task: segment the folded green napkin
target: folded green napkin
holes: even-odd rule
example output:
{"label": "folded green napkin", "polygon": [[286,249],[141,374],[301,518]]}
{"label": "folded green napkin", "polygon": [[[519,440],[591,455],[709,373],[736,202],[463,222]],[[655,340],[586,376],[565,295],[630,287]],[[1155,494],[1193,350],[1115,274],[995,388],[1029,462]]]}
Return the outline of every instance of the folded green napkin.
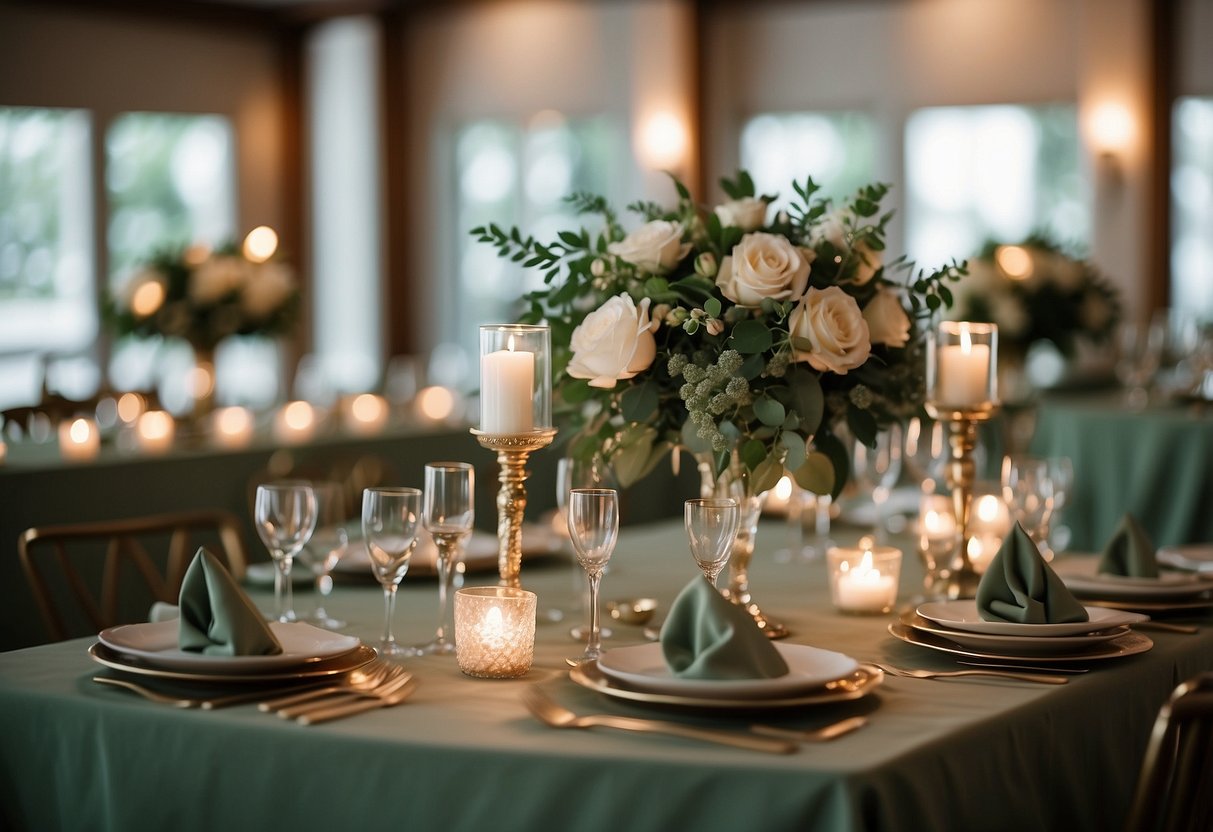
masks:
{"label": "folded green napkin", "polygon": [[206,548],[199,548],[184,577],[179,596],[179,648],[184,651],[220,656],[259,655],[275,655],[283,652],[281,645],[271,631],[260,613],[222,564]]}
{"label": "folded green napkin", "polygon": [[781,655],[745,609],[728,601],[704,577],[696,577],[684,588],[673,604],[661,631],[660,640],[666,664],[674,676],[687,679],[726,680],[773,678],[785,675],[789,670]]}
{"label": "folded green napkin", "polygon": [[978,613],[983,620],[1035,624],[1079,622],[1090,619],[1087,611],[1068,589],[1039,553],[1038,548],[1018,521],[990,563],[979,584],[976,596]]}
{"label": "folded green napkin", "polygon": [[1156,551],[1148,534],[1132,514],[1126,513],[1112,536],[1104,547],[1097,569],[1097,573],[1133,577],[1157,578],[1159,574]]}

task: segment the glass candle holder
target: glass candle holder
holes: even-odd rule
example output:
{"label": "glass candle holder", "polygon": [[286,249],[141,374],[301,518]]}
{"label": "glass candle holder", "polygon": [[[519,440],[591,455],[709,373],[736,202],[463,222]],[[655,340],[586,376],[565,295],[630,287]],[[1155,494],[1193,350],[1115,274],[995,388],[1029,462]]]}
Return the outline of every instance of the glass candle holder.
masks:
{"label": "glass candle holder", "polygon": [[550,329],[546,326],[506,324],[480,326],[480,432],[492,435],[522,435],[551,429],[551,360]]}
{"label": "glass candle holder", "polygon": [[285,444],[298,444],[310,441],[316,433],[317,417],[315,408],[306,401],[296,400],[286,404],[275,414],[273,428],[274,439]]}
{"label": "glass candle holder", "polygon": [[942,594],[944,580],[956,548],[958,531],[950,495],[927,493],[921,496],[920,501],[916,540],[917,552],[925,570],[924,589],[930,598]]}
{"label": "glass candle holder", "polygon": [[983,574],[1012,527],[1012,521],[1009,509],[998,484],[982,482],[975,485],[972,497],[972,505],[969,526],[970,539],[967,545],[970,563],[978,574]]}
{"label": "glass candle holder", "polygon": [[507,586],[462,588],[455,593],[454,606],[456,655],[461,672],[478,678],[514,678],[527,674],[533,661],[536,613],[536,594]]}
{"label": "glass candle holder", "polygon": [[216,446],[227,449],[238,449],[246,447],[252,442],[255,430],[255,417],[250,409],[240,406],[231,406],[218,409],[211,414],[211,432]]}
{"label": "glass candle holder", "polygon": [[135,428],[136,445],[141,452],[152,454],[165,453],[170,450],[173,444],[175,432],[175,423],[173,418],[168,412],[160,410],[149,410],[138,417]]}
{"label": "glass candle holder", "polygon": [[360,436],[372,436],[381,433],[387,426],[390,414],[390,408],[387,400],[382,396],[371,393],[363,393],[345,397],[341,403],[342,424],[350,433]]}
{"label": "glass candle holder", "polygon": [[100,446],[100,432],[95,421],[89,418],[80,417],[60,422],[58,427],[59,447],[62,458],[71,461],[89,461],[97,456]]}
{"label": "glass candle holder", "polygon": [[998,404],[997,377],[997,325],[985,323],[943,321],[927,341],[926,384],[928,410],[938,418],[975,418],[988,417]]}
{"label": "glass candle holder", "polygon": [[893,547],[884,546],[858,547],[834,547],[826,551],[832,602],[838,610],[849,613],[868,614],[881,614],[892,610],[897,597],[902,556],[902,551]]}

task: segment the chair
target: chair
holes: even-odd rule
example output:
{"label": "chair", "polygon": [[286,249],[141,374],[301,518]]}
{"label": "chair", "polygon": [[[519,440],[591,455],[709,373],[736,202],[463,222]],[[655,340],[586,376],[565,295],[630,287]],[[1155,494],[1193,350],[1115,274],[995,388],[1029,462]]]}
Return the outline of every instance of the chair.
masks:
{"label": "chair", "polygon": [[[184,574],[199,544],[207,546],[237,578],[243,575],[248,560],[238,519],[230,512],[214,510],[166,514],[129,519],[29,528],[18,537],[18,549],[22,565],[49,633],[54,640],[67,639],[70,632],[90,629],[94,633],[119,623],[144,620],[152,601],[176,602]],[[143,584],[123,579],[123,562],[130,562]],[[153,557],[148,551],[167,552],[167,556]]]}
{"label": "chair", "polygon": [[1179,685],[1161,709],[1148,744],[1125,832],[1206,832],[1213,829],[1213,672],[1207,672]]}

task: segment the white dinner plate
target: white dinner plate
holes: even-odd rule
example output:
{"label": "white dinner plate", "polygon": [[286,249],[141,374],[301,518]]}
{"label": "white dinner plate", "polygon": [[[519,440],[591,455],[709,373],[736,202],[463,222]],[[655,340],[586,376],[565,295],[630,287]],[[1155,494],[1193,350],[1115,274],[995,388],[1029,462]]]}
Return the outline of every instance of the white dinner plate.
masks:
{"label": "white dinner plate", "polygon": [[1120,626],[1081,635],[1048,637],[1000,635],[968,632],[944,627],[912,613],[901,618],[903,622],[916,630],[937,635],[963,646],[986,650],[1042,653],[1071,652],[1105,641],[1109,641],[1129,633],[1129,626]]}
{"label": "white dinner plate", "polygon": [[1167,546],[1159,548],[1157,552],[1158,562],[1175,568],[1213,576],[1213,543],[1198,544]]}
{"label": "white dinner plate", "polygon": [[205,672],[164,669],[148,665],[140,659],[117,652],[98,642],[90,646],[88,652],[92,660],[106,667],[122,672],[155,679],[170,680],[195,684],[225,686],[232,684],[247,685],[292,683],[302,680],[327,678],[345,674],[376,660],[375,648],[362,644],[353,650],[333,658],[284,668],[254,671],[244,670],[229,673],[209,671]]}
{"label": "white dinner plate", "polygon": [[1213,590],[1209,583],[1196,574],[1165,572],[1155,578],[1133,577],[1096,573],[1097,560],[1088,558],[1079,560],[1062,560],[1053,565],[1054,570],[1070,590],[1076,594],[1096,598],[1150,600],[1159,601],[1191,598]]}
{"label": "white dinner plate", "polygon": [[97,636],[103,645],[120,654],[138,659],[149,667],[205,673],[220,673],[257,672],[286,668],[329,659],[348,653],[361,645],[358,638],[329,631],[301,622],[292,623],[270,622],[269,627],[282,646],[284,653],[273,655],[241,656],[217,656],[183,651],[178,648],[178,619],[167,621],[121,625],[104,630]]}
{"label": "white dinner plate", "polygon": [[1137,613],[1092,606],[1085,606],[1089,617],[1089,621],[1045,624],[1029,624],[1010,622],[988,621],[981,618],[974,599],[923,603],[917,609],[918,614],[924,618],[951,629],[980,634],[1026,637],[1056,637],[1075,636],[1148,620],[1148,616]]}
{"label": "white dinner plate", "polygon": [[859,665],[855,659],[836,652],[804,645],[773,644],[789,667],[788,674],[776,678],[724,680],[684,679],[674,676],[666,665],[661,644],[657,642],[608,650],[598,659],[598,667],[605,674],[636,689],[657,693],[694,696],[706,698],[734,698],[749,697],[772,698],[793,695],[845,677],[855,672]]}
{"label": "white dinner plate", "polygon": [[1153,647],[1153,641],[1141,632],[1131,631],[1117,638],[1074,650],[1048,653],[979,649],[960,645],[930,633],[919,631],[900,622],[893,622],[888,625],[889,633],[900,640],[930,649],[971,658],[988,659],[1003,662],[1034,663],[1051,663],[1082,662],[1124,657],[1147,651]]}

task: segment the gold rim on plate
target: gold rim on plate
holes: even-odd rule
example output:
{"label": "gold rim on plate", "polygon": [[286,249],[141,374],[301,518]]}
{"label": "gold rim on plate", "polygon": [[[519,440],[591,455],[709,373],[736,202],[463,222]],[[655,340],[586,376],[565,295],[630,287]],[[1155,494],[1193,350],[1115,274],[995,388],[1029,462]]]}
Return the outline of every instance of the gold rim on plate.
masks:
{"label": "gold rim on plate", "polygon": [[888,625],[889,633],[902,641],[930,649],[968,657],[1031,664],[1059,662],[1092,661],[1123,657],[1144,652],[1152,648],[1153,642],[1148,636],[1132,631],[1111,641],[1100,642],[1086,649],[1069,652],[1049,653],[993,652],[970,649],[934,635],[915,630],[898,621]]}
{"label": "gold rim on plate", "polygon": [[245,673],[205,673],[177,670],[168,670],[149,666],[129,657],[124,656],[96,641],[88,650],[89,656],[99,664],[122,672],[157,678],[197,682],[222,683],[238,683],[277,682],[339,675],[361,667],[375,659],[376,651],[363,643],[348,653],[319,662],[271,672]]}
{"label": "gold rim on plate", "polygon": [[856,671],[848,676],[811,689],[801,695],[767,699],[742,698],[735,699],[656,693],[634,689],[619,681],[606,676],[598,667],[596,661],[586,661],[568,671],[570,678],[574,683],[610,697],[652,704],[701,709],[730,710],[760,710],[826,704],[859,699],[867,695],[882,682],[884,674],[878,667],[862,663]]}

